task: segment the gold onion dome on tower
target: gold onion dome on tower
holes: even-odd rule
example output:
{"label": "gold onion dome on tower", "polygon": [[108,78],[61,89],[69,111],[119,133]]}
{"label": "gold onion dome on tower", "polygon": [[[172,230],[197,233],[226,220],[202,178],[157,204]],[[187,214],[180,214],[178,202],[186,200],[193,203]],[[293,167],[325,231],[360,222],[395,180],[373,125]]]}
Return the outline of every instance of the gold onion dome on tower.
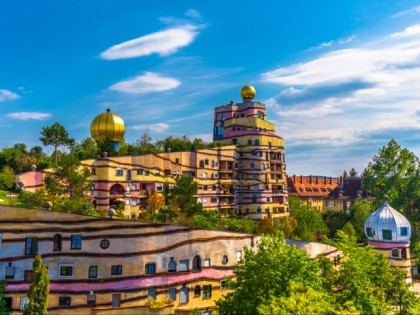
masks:
{"label": "gold onion dome on tower", "polygon": [[100,114],[93,119],[90,129],[92,138],[96,141],[102,140],[104,139],[108,139],[114,142],[119,142],[123,139],[125,131],[125,127],[124,122],[121,117],[115,114],[110,112],[110,108],[104,113]]}
{"label": "gold onion dome on tower", "polygon": [[244,99],[253,99],[255,97],[256,93],[256,91],[254,87],[249,85],[245,86],[241,89],[241,97]]}

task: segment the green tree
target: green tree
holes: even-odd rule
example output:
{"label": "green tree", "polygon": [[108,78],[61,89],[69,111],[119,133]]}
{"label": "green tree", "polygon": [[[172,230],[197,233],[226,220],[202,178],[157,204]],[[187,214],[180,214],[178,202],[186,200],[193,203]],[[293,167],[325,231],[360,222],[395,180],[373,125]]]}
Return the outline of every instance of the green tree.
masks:
{"label": "green tree", "polygon": [[33,262],[33,268],[32,279],[27,296],[29,297],[29,302],[27,306],[23,312],[23,315],[47,315],[49,288],[49,283],[48,270],[46,266],[42,264],[42,259],[40,255],[37,255]]}
{"label": "green tree", "polygon": [[244,249],[244,258],[235,266],[234,271],[235,278],[228,281],[228,286],[232,291],[215,303],[219,306],[220,314],[289,314],[293,313],[300,314],[311,314],[316,309],[318,314],[327,314],[331,311],[332,307],[330,294],[325,290],[320,275],[321,270],[317,261],[311,260],[306,252],[286,244],[282,236],[276,235],[269,237],[262,237],[257,246],[259,250],[255,251],[246,247]]}
{"label": "green tree", "polygon": [[344,305],[350,303],[362,314],[387,314],[391,312],[392,308],[395,304],[401,305],[402,309],[408,312],[410,310],[418,310],[419,304],[419,298],[416,298],[415,294],[409,290],[409,286],[405,282],[406,271],[392,267],[388,259],[381,253],[372,247],[368,246],[363,247],[358,244],[355,237],[350,236],[341,231],[337,231],[338,238],[336,242],[337,247],[342,251],[345,257],[339,266],[336,284],[337,290],[336,297],[338,305]]}
{"label": "green tree", "polygon": [[59,146],[69,146],[74,143],[74,139],[69,137],[68,133],[64,126],[56,122],[50,126],[44,127],[42,128],[41,133],[40,141],[46,146],[52,145],[54,148],[54,162],[57,167],[57,150]]}
{"label": "green tree", "polygon": [[194,195],[197,194],[198,188],[198,184],[194,182],[192,177],[182,176],[178,176],[175,181],[175,185],[169,189],[169,203],[176,203],[181,211],[187,215],[187,216],[191,216],[197,213],[202,211],[202,207],[201,203],[197,203],[197,201]]}
{"label": "green tree", "polygon": [[0,189],[6,190],[11,191],[9,190],[14,190],[16,185],[16,178],[13,170],[11,167],[6,165],[7,166],[4,166],[0,173]]}
{"label": "green tree", "polygon": [[3,280],[1,280],[0,283],[0,315],[8,315],[9,313],[9,312],[6,306],[5,295],[6,288],[7,286],[7,282]]}
{"label": "green tree", "polygon": [[79,143],[75,143],[71,148],[71,150],[72,154],[76,156],[79,160],[92,159],[97,158],[99,155],[99,149],[94,139],[90,137],[87,137],[84,139]]}
{"label": "green tree", "polygon": [[419,220],[420,200],[420,163],[418,157],[407,149],[401,147],[395,140],[391,140],[388,144],[380,149],[377,155],[375,155],[362,174],[362,185],[364,189],[370,191],[377,197],[378,205],[381,203],[384,194],[389,196],[392,203],[393,207],[408,214],[411,219]]}
{"label": "green tree", "polygon": [[47,208],[48,204],[46,197],[45,199],[45,194],[43,189],[41,189],[34,192],[25,191],[25,190],[20,191],[20,192],[17,198],[18,202],[23,206],[29,208]]}
{"label": "green tree", "polygon": [[349,210],[350,212],[350,222],[351,222],[357,237],[358,241],[362,242],[366,240],[364,228],[364,224],[369,215],[373,212],[374,208],[372,202],[366,199],[362,199],[351,206]]}
{"label": "green tree", "polygon": [[142,135],[136,142],[134,145],[135,154],[143,154],[160,153],[164,151],[158,147],[154,144],[152,143],[152,139],[150,135],[149,130],[147,127],[146,129]]}
{"label": "green tree", "polygon": [[322,213],[313,209],[299,200],[299,198],[290,195],[289,199],[290,205],[289,204],[291,214],[295,219],[297,223],[296,228],[294,232],[294,237],[302,240],[309,241],[321,241],[325,239],[328,235],[328,228],[323,219],[322,218]]}
{"label": "green tree", "polygon": [[358,176],[358,172],[354,169],[356,168],[352,168],[350,169],[348,174],[350,178],[357,178]]}

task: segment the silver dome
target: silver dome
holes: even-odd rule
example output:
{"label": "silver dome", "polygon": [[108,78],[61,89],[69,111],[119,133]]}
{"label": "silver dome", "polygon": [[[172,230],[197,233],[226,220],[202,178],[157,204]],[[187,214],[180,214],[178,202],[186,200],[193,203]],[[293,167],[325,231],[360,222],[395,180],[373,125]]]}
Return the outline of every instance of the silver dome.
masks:
{"label": "silver dome", "polygon": [[366,220],[364,226],[364,231],[368,239],[372,241],[391,242],[409,242],[411,235],[411,226],[407,218],[402,214],[390,206],[386,200],[383,205],[369,216]]}

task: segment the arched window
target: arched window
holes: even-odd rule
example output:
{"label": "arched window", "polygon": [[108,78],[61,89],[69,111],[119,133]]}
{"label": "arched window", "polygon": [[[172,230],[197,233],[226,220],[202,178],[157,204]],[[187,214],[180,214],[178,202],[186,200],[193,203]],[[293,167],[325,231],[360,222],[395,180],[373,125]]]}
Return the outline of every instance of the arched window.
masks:
{"label": "arched window", "polygon": [[204,165],[204,160],[201,160],[199,164],[199,167],[203,168],[205,164]]}
{"label": "arched window", "polygon": [[193,272],[196,272],[201,271],[201,259],[199,255],[196,255],[193,260]]}
{"label": "arched window", "polygon": [[189,293],[188,288],[184,287],[180,290],[180,303],[187,303],[189,299]]}
{"label": "arched window", "polygon": [[196,287],[195,285],[194,292],[194,297],[199,297],[201,294],[201,288],[198,284]]}
{"label": "arched window", "polygon": [[252,140],[250,140],[252,139],[248,140],[248,145],[252,145]]}
{"label": "arched window", "polygon": [[170,257],[170,260],[168,264],[168,272],[176,272],[176,262],[174,261],[174,257]]}
{"label": "arched window", "polygon": [[259,140],[255,140],[254,143],[254,145],[259,145]]}
{"label": "arched window", "polygon": [[53,245],[53,251],[61,251],[62,249],[62,238],[60,234],[54,234],[53,239],[54,244]]}

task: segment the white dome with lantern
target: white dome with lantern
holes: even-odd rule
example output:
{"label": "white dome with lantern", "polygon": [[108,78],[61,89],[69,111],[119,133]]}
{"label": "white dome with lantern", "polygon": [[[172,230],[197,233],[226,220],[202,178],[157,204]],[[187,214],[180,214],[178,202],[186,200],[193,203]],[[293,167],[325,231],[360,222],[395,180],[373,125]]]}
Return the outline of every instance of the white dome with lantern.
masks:
{"label": "white dome with lantern", "polygon": [[411,233],[411,226],[407,218],[388,204],[388,197],[384,195],[384,204],[367,218],[364,225],[364,230],[368,240],[373,241],[387,242],[406,243],[410,241]]}

